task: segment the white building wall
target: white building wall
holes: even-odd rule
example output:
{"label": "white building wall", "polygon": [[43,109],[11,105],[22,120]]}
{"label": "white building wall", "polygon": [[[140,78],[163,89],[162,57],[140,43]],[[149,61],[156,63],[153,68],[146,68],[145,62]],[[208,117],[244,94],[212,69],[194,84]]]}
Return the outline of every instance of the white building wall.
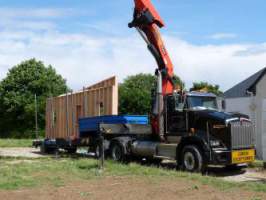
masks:
{"label": "white building wall", "polygon": [[258,141],[259,143],[257,147],[257,151],[259,156],[262,157],[265,162],[266,162],[266,76],[265,76],[257,83],[256,88],[256,103],[257,109],[256,107],[257,112],[256,113],[257,121],[256,126],[256,130],[258,134]]}
{"label": "white building wall", "polygon": [[226,112],[237,112],[245,114],[251,117],[252,113],[250,107],[252,101],[252,97],[244,97],[240,98],[231,98],[225,99],[226,108]]}
{"label": "white building wall", "polygon": [[262,142],[263,155],[263,160],[266,161],[266,99],[265,97],[262,101],[262,117],[261,124],[262,122],[261,126]]}
{"label": "white building wall", "polygon": [[249,115],[254,125],[255,131],[255,139],[257,154],[257,158],[262,159],[266,162],[266,75],[257,83],[256,88],[256,95],[257,96],[253,97],[231,98],[225,99],[226,105],[226,111],[229,112],[238,112]]}

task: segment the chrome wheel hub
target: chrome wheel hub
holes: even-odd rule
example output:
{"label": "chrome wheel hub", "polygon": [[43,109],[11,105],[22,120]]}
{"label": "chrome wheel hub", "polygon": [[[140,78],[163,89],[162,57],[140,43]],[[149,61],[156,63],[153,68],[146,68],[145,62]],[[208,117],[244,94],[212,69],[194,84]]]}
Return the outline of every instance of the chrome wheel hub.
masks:
{"label": "chrome wheel hub", "polygon": [[194,155],[190,152],[186,152],[184,155],[184,164],[186,169],[192,171],[195,167],[196,162],[195,159]]}

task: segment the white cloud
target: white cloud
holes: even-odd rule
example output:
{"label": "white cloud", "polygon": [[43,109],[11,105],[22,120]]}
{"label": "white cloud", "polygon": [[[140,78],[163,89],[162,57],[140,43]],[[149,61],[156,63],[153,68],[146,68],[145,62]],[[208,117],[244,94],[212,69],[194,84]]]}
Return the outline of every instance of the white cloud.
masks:
{"label": "white cloud", "polygon": [[13,30],[15,34],[18,31],[22,30],[20,29],[27,30],[49,30],[54,29],[56,28],[56,24],[50,21],[42,20],[42,21],[24,20],[4,20],[0,21],[0,28],[1,28],[5,30]]}
{"label": "white cloud", "polygon": [[262,44],[253,45],[249,45],[249,48],[246,49],[238,52],[237,51],[235,55],[240,56],[247,56],[254,55],[265,54],[266,52],[266,43],[260,43]]}
{"label": "white cloud", "polygon": [[63,9],[55,8],[57,9],[49,8],[14,8],[4,7],[0,7],[0,17],[1,19],[28,18],[53,18],[65,16],[70,14],[74,10],[70,9]]}
{"label": "white cloud", "polygon": [[[41,31],[55,29],[57,26],[56,22],[53,20],[57,19],[70,16],[72,15],[76,15],[77,11],[74,10],[69,8],[36,8],[32,7],[22,8],[0,7],[0,26],[1,32],[6,31],[10,31],[14,36],[14,33],[19,32],[23,30],[32,31]],[[82,15],[83,11],[81,11],[77,14],[81,15]]]}
{"label": "white cloud", "polygon": [[[67,79],[70,86],[75,89],[80,89],[82,86],[90,84],[113,75],[117,75],[120,81],[127,76],[138,73],[153,73],[156,67],[156,63],[146,48],[146,46],[137,33],[126,36],[108,36],[102,37],[90,34],[68,34],[54,30],[42,32],[29,30],[27,31],[0,31],[0,36],[2,39],[0,47],[0,79],[5,77],[8,69],[26,59],[34,57],[43,61],[46,65],[50,64],[55,67],[60,74]],[[165,36],[166,45],[169,50],[175,66],[175,73],[183,79],[188,87],[195,81],[208,81],[208,82],[221,85],[222,89],[227,89],[264,67],[266,62],[266,53],[239,55],[239,52],[244,52],[255,47],[260,47],[266,44],[241,44],[219,45],[195,45],[180,39],[175,36]]]}
{"label": "white cloud", "polygon": [[236,34],[230,33],[217,33],[210,36],[211,39],[219,40],[224,39],[230,39],[235,38],[238,36]]}
{"label": "white cloud", "polygon": [[261,46],[258,44],[241,44],[219,45],[205,45],[199,46],[188,43],[184,41],[177,40],[176,38],[168,38],[166,40],[174,62],[175,64],[175,72],[183,78],[189,86],[195,81],[206,81],[210,82],[214,84],[219,84],[224,90],[229,88],[233,86],[237,83],[245,79],[249,76],[256,72],[266,65],[266,52],[257,55],[252,54],[244,56],[237,56],[238,52],[245,51],[255,46]]}
{"label": "white cloud", "polygon": [[[140,42],[130,38],[100,38],[93,36],[78,34],[64,34],[54,31],[45,33],[23,32],[13,34],[6,32],[0,34],[4,38],[10,38],[1,43],[0,50],[0,78],[4,77],[8,66],[10,67],[26,59],[34,57],[43,61],[47,64],[52,64],[57,70],[61,74],[66,77],[70,86],[76,89],[80,88],[84,85],[89,84],[106,77],[116,74],[121,78],[122,78],[131,73],[141,72],[145,68],[149,67],[144,65],[150,62],[146,61],[135,65],[134,60],[138,62],[139,59],[145,60],[145,56],[138,56],[142,49],[142,55],[145,55],[146,51],[141,42]],[[131,51],[130,44],[134,47]],[[11,39],[9,34],[12,34]]]}

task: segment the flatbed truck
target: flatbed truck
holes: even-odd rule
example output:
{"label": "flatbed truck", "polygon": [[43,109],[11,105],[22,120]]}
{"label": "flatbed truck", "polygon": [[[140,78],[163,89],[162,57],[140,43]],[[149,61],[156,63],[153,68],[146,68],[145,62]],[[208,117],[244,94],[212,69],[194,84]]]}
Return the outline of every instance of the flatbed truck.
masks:
{"label": "flatbed truck", "polygon": [[135,158],[159,161],[164,159],[175,160],[179,168],[192,172],[199,172],[205,170],[208,165],[215,165],[236,166],[240,164],[252,162],[255,157],[253,125],[247,116],[236,113],[229,113],[221,112],[217,110],[216,96],[210,93],[194,92],[186,93],[186,98],[182,101],[179,95],[167,97],[168,105],[164,118],[171,123],[165,124],[166,129],[165,134],[166,141],[162,142],[153,134],[152,127],[148,122],[148,116],[105,116],[79,119],[80,134],[79,139],[75,142],[66,141],[59,139],[42,141],[42,145],[44,149],[52,151],[56,148],[61,148],[65,149],[71,153],[79,146],[84,146],[89,147],[89,152],[93,152],[98,158],[100,154],[101,137],[104,137],[104,149],[106,156],[116,161],[129,161],[133,158]]}
{"label": "flatbed truck", "polygon": [[214,94],[205,92],[184,92],[181,88],[174,85],[173,65],[166,49],[159,31],[165,24],[154,7],[150,0],[135,0],[135,6],[133,19],[129,26],[136,29],[147,44],[149,50],[156,60],[158,67],[156,70],[157,82],[157,89],[153,96],[152,112],[149,117],[151,123],[139,123],[140,116],[135,118],[135,120],[115,120],[118,118],[123,118],[123,116],[115,116],[80,119],[79,124],[80,138],[76,141],[66,141],[58,139],[48,139],[42,142],[43,149],[46,150],[57,148],[64,148],[70,152],[75,150],[77,146],[88,146],[90,150],[99,155],[99,148],[100,142],[104,137],[103,149],[111,159],[118,161],[123,161],[134,157],[151,159],[166,159],[175,160],[179,168],[192,172],[198,172],[202,171],[209,165],[218,165],[235,166],[239,164],[251,162],[255,159],[254,128],[248,116],[237,113],[229,113],[218,111],[216,97]]}

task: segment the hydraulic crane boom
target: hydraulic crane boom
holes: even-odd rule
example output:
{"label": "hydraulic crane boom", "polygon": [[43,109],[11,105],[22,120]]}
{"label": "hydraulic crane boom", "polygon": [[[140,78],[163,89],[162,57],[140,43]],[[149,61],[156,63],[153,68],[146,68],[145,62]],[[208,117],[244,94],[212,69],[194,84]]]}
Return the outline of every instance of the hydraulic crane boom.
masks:
{"label": "hydraulic crane boom", "polygon": [[165,25],[163,21],[155,9],[150,0],[135,0],[135,8],[134,12],[133,21],[129,25],[130,28],[135,27],[141,35],[147,44],[150,51],[155,58],[158,65],[158,69],[162,75],[162,92],[163,96],[173,93],[174,88],[172,79],[173,75],[173,65],[165,46],[159,31],[159,28],[161,28]]}
{"label": "hydraulic crane boom", "polygon": [[129,25],[130,28],[135,27],[142,37],[147,44],[148,48],[154,57],[157,63],[158,67],[156,71],[156,75],[158,76],[157,91],[156,102],[153,111],[152,120],[151,120],[153,131],[156,135],[158,135],[161,141],[165,141],[164,130],[164,115],[163,111],[164,109],[164,105],[163,100],[165,95],[172,94],[174,90],[173,77],[173,65],[168,53],[166,49],[159,31],[159,28],[161,28],[165,25],[163,21],[156,10],[152,4],[150,0],[135,0],[135,7],[134,11],[133,20]]}

